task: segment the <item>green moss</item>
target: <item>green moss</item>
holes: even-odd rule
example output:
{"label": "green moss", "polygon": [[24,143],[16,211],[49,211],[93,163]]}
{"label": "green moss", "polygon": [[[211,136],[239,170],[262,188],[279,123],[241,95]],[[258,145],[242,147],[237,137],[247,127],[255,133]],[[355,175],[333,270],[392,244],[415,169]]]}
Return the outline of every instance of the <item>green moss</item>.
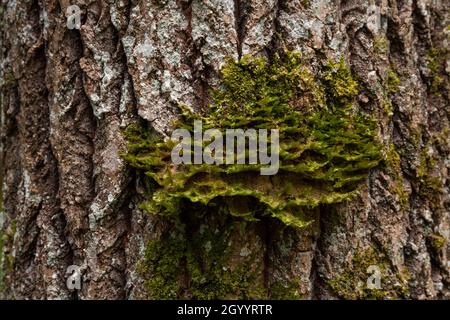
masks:
{"label": "green moss", "polygon": [[[376,250],[371,247],[356,254],[347,268],[336,278],[327,282],[331,288],[340,298],[352,300],[381,299],[389,299],[406,298],[408,293],[406,281],[406,277],[400,272],[392,272],[389,268],[389,264],[386,258]],[[378,267],[381,273],[381,289],[374,288],[372,289],[367,287],[367,280],[371,274],[367,271],[370,266],[374,266]]]}
{"label": "green moss", "polygon": [[[173,166],[169,153],[174,145],[173,141],[163,141],[144,128],[130,127],[125,134],[128,141],[128,151],[123,157],[132,166],[144,172],[149,179],[148,188],[148,200],[141,206],[150,213],[163,215],[178,219],[182,202],[186,201],[209,206],[215,199],[226,198],[236,204],[230,214],[252,221],[257,220],[259,216],[267,215],[277,218],[287,225],[298,227],[305,227],[311,222],[304,218],[304,212],[321,204],[332,204],[351,199],[361,182],[365,180],[370,169],[378,165],[381,158],[380,146],[375,137],[375,122],[354,110],[353,100],[358,93],[358,85],[344,61],[331,62],[324,66],[318,75],[313,74],[297,53],[288,52],[282,57],[276,56],[270,64],[266,59],[246,56],[238,62],[228,60],[222,71],[222,84],[220,88],[211,92],[213,102],[202,115],[193,114],[188,106],[180,106],[181,116],[178,126],[193,131],[193,119],[203,120],[203,129],[252,128],[280,129],[280,170],[276,176],[263,176],[259,174],[260,165],[185,165]],[[245,198],[254,203],[251,207],[239,206],[239,200]]]}
{"label": "green moss", "polygon": [[[442,165],[438,161],[443,161],[437,155],[440,153],[447,154],[450,149],[450,145],[448,137],[449,131],[448,126],[444,126],[439,132],[433,132],[419,154],[418,160],[418,164],[416,168],[416,172],[419,183],[416,187],[418,189],[418,193],[423,197],[430,199],[434,199],[442,194],[445,186],[443,181],[440,176],[441,172],[437,169]],[[436,202],[432,200],[431,204],[436,204]]]}
{"label": "green moss", "polygon": [[446,238],[439,234],[433,234],[430,236],[432,248],[433,247],[436,251],[441,251],[444,247],[447,241]]}
{"label": "green moss", "polygon": [[385,162],[387,166],[387,171],[392,178],[393,178],[393,182],[390,188],[393,193],[397,195],[400,204],[403,209],[407,208],[409,201],[409,195],[403,186],[403,177],[401,165],[401,159],[399,154],[396,149],[395,145],[391,143],[385,152]]}
{"label": "green moss", "polygon": [[156,299],[177,299],[181,293],[182,288],[180,284],[182,275],[180,272],[182,265],[182,260],[185,256],[186,244],[184,240],[176,235],[170,235],[162,241],[150,241],[147,245],[144,260],[140,268],[143,274],[149,273],[149,276],[145,282],[149,298]]}
{"label": "green moss", "polygon": [[303,297],[300,291],[300,279],[292,279],[288,284],[279,282],[271,286],[271,299],[278,300],[299,300]]}
{"label": "green moss", "polygon": [[393,94],[397,92],[400,84],[400,79],[397,74],[396,72],[391,69],[390,68],[387,72],[386,77],[386,88],[389,94]]}
{"label": "green moss", "polygon": [[10,72],[6,72],[1,80],[0,84],[0,88],[6,89],[14,86],[17,85],[17,81],[12,71],[8,71]]}
{"label": "green moss", "polygon": [[450,129],[447,125],[439,132],[437,132],[433,135],[432,140],[433,144],[438,148],[442,150],[450,151],[450,141],[448,138],[450,135]]}
{"label": "green moss", "polygon": [[425,197],[432,198],[438,194],[442,192],[444,185],[440,178],[434,175],[433,171],[436,167],[437,161],[433,156],[428,153],[429,145],[427,144],[421,152],[419,159],[419,164],[416,170],[417,172],[417,176],[419,179],[419,193]]}
{"label": "green moss", "polygon": [[383,94],[382,103],[382,107],[385,114],[390,117],[393,115],[393,104],[392,100],[387,94]]}
{"label": "green moss", "polygon": [[444,55],[444,51],[436,48],[432,48],[428,50],[427,55],[428,64],[427,66],[430,71],[431,75],[430,91],[437,96],[441,96],[440,89],[441,85],[444,83],[444,79],[442,75],[441,75],[444,63],[442,58]]}
{"label": "green moss", "polygon": [[358,83],[354,79],[351,74],[350,70],[345,64],[343,58],[338,62],[329,62],[325,69],[324,76],[322,82],[323,82],[325,91],[328,93],[328,102],[332,103],[338,101],[345,111],[346,107],[351,107],[351,101],[358,93]]}
{"label": "green moss", "polygon": [[393,187],[392,186],[392,191],[397,195],[398,199],[399,202],[402,209],[407,209],[409,204],[409,195],[405,190],[401,181],[400,180],[396,180]]}
{"label": "green moss", "polygon": [[310,7],[310,0],[301,0],[301,4],[302,4],[304,8],[306,8]]}
{"label": "green moss", "polygon": [[386,115],[391,116],[393,115],[393,104],[392,97],[398,90],[400,82],[400,79],[396,73],[392,69],[388,69],[385,75],[383,80],[382,95],[382,106]]}
{"label": "green moss", "polygon": [[258,279],[258,273],[254,269],[256,253],[251,253],[244,259],[237,261],[233,258],[233,249],[231,235],[236,228],[245,228],[244,224],[237,224],[225,231],[203,227],[196,233],[190,236],[184,232],[185,226],[178,227],[176,232],[172,232],[160,240],[149,242],[144,259],[141,264],[141,273],[146,279],[145,284],[150,299],[184,299],[189,298],[202,300],[235,298],[246,299],[262,299],[267,298],[267,290]]}
{"label": "green moss", "polygon": [[395,144],[391,143],[388,147],[386,151],[385,160],[391,172],[395,174],[400,172],[401,170],[401,159],[399,154],[396,150]]}
{"label": "green moss", "polygon": [[387,54],[389,47],[389,42],[386,36],[385,35],[382,35],[375,37],[373,44],[374,50],[375,53],[379,55],[383,55]]}

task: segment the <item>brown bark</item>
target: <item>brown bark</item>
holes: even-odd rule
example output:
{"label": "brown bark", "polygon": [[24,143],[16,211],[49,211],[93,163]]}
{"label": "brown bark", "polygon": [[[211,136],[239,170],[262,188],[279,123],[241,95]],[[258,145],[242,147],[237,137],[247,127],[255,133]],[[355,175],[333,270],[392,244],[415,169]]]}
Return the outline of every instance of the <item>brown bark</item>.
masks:
{"label": "brown bark", "polygon": [[[253,253],[250,269],[257,275],[254,286],[266,288],[268,297],[274,297],[274,284],[295,285],[304,299],[351,298],[343,289],[331,284],[351,270],[354,258],[375,248],[387,267],[385,279],[391,287],[404,286],[403,299],[449,298],[450,275],[448,265],[449,211],[449,81],[450,2],[442,0],[311,1],[289,0],[187,0],[55,1],[49,0],[15,1],[1,0],[0,72],[1,80],[1,171],[3,200],[1,218],[3,242],[2,269],[4,276],[1,296],[7,298],[143,299],[147,297],[143,276],[138,270],[147,242],[171,231],[171,222],[141,211],[138,206],[143,199],[139,180],[119,157],[125,146],[122,129],[143,119],[158,132],[166,134],[176,114],[176,105],[181,102],[200,109],[208,103],[208,89],[218,84],[220,69],[227,57],[238,59],[245,54],[269,56],[283,49],[300,51],[316,65],[343,56],[363,89],[359,97],[361,107],[378,119],[379,135],[392,161],[394,148],[400,156],[397,171],[387,166],[372,171],[356,200],[331,208],[322,208],[312,214],[316,221],[309,229],[295,230],[269,219],[253,224],[244,224],[237,219],[197,221],[189,232],[194,233],[202,226],[223,228],[233,246],[230,267],[247,261],[242,248]],[[83,271],[83,289],[72,293],[66,286],[66,270],[69,265],[80,265]],[[83,13],[81,30],[67,29],[65,13],[69,4],[77,4]],[[392,70],[399,76],[398,91],[386,97],[389,90],[388,75]],[[239,291],[227,297],[241,298]]]}

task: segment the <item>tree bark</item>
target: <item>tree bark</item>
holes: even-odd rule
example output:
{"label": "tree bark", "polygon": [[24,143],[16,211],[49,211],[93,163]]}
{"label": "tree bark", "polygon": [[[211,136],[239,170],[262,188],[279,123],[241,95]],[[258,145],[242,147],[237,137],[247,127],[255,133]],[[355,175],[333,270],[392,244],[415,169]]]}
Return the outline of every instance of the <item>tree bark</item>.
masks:
{"label": "tree bark", "polygon": [[[308,0],[179,0],[61,1],[43,0],[15,1],[1,0],[0,70],[1,82],[1,162],[2,198],[0,220],[2,241],[0,297],[26,299],[149,299],[145,283],[151,274],[143,275],[139,268],[148,243],[174,231],[169,219],[150,215],[138,207],[145,197],[138,177],[119,156],[127,149],[123,131],[128,125],[145,120],[159,133],[167,134],[177,113],[177,104],[184,103],[199,111],[210,102],[209,89],[219,85],[220,70],[228,56],[236,60],[247,54],[268,56],[285,49],[301,52],[314,66],[343,57],[360,84],[359,106],[378,120],[378,135],[384,146],[388,165],[372,170],[357,199],[332,207],[323,207],[310,213],[314,220],[312,227],[296,230],[269,218],[249,224],[236,218],[195,219],[195,213],[189,213],[186,234],[195,234],[202,228],[218,229],[226,238],[232,253],[223,268],[246,264],[252,275],[252,295],[229,291],[224,298],[293,298],[304,299],[367,298],[371,295],[364,289],[368,264],[383,265],[381,284],[386,294],[380,298],[445,299],[450,298],[449,249],[449,144],[450,2],[443,0]],[[71,265],[81,266],[82,290],[70,290],[66,284],[66,270]],[[82,9],[80,30],[67,28],[66,9],[74,3]],[[181,297],[190,298],[189,273],[180,273]],[[281,288],[295,295],[288,297]],[[396,90],[390,87],[398,79]]]}

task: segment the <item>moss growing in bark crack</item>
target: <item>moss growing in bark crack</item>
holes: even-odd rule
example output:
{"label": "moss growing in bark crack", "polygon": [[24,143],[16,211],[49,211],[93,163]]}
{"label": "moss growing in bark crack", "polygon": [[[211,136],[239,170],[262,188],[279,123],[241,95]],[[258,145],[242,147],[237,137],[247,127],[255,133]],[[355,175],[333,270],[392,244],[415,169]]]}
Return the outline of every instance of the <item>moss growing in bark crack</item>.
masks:
{"label": "moss growing in bark crack", "polygon": [[282,283],[276,283],[271,286],[271,299],[280,300],[299,300],[303,298],[299,288],[300,288],[300,284],[301,280],[299,279],[292,279],[288,284]]}
{"label": "moss growing in bark crack", "polygon": [[[348,267],[337,277],[328,281],[328,284],[335,293],[341,298],[353,300],[366,299],[390,299],[407,298],[408,294],[407,281],[407,277],[404,272],[395,272],[391,270],[390,265],[385,256],[373,248],[369,248],[356,254],[352,259]],[[368,288],[367,283],[367,279],[373,274],[369,267],[374,266],[379,269],[381,278],[380,288]]]}
{"label": "moss growing in bark crack", "polygon": [[388,51],[389,47],[389,41],[385,35],[381,35],[376,37],[375,38],[373,43],[374,51],[375,53],[379,55],[386,55]]}
{"label": "moss growing in bark crack", "polygon": [[[0,225],[0,293],[4,292],[4,281],[7,274],[12,271],[14,261],[12,254],[7,252],[6,247],[11,247],[16,231],[16,224],[15,220],[12,220],[8,227],[5,229],[3,225],[3,222]],[[0,211],[0,216],[4,213]],[[3,216],[0,218],[2,222],[3,220]]]}
{"label": "moss growing in bark crack", "polygon": [[386,73],[383,81],[382,94],[382,106],[386,115],[391,116],[393,115],[393,105],[392,96],[398,91],[400,80],[397,74],[390,67]]}
{"label": "moss growing in bark crack", "polygon": [[397,195],[400,206],[404,209],[408,207],[409,201],[409,194],[405,189],[403,185],[403,178],[401,164],[401,159],[399,154],[396,149],[395,145],[391,143],[388,147],[385,152],[385,162],[387,166],[387,171],[393,179],[393,183],[391,187],[392,192]]}
{"label": "moss growing in bark crack", "polygon": [[441,49],[432,48],[428,50],[427,55],[428,64],[427,66],[431,74],[431,78],[430,89],[431,93],[441,97],[440,86],[444,83],[444,79],[442,75],[442,70],[445,63],[442,58],[445,52]]}
{"label": "moss growing in bark crack", "polygon": [[423,196],[428,198],[432,198],[438,194],[442,192],[444,185],[440,178],[433,172],[436,168],[436,160],[433,155],[429,154],[429,150],[430,144],[427,144],[421,152],[419,159],[419,164],[417,168],[417,175],[419,179],[419,193]]}
{"label": "moss growing in bark crack", "polygon": [[182,288],[180,284],[182,275],[180,271],[182,260],[184,257],[186,244],[185,239],[177,237],[176,235],[169,235],[167,239],[158,241],[154,240],[148,243],[146,249],[144,259],[141,263],[140,270],[142,274],[151,274],[145,282],[145,286],[148,292],[149,298],[156,299],[177,299],[181,292]]}
{"label": "moss growing in bark crack", "polygon": [[193,234],[189,235],[186,232],[186,225],[177,223],[175,230],[167,234],[161,239],[149,242],[140,268],[141,273],[146,279],[145,284],[150,299],[227,299],[231,298],[252,299],[267,299],[267,290],[259,278],[262,272],[254,269],[260,266],[255,252],[245,252],[245,258],[236,259],[235,245],[233,245],[233,232],[240,228],[245,231],[245,222],[241,222],[224,231],[217,228],[208,228],[205,224]]}
{"label": "moss growing in bark crack", "polygon": [[391,69],[389,69],[386,74],[386,88],[388,93],[391,94],[395,94],[398,90],[398,88],[400,84],[400,79],[397,74],[396,72]]}
{"label": "moss growing in bark crack", "polygon": [[432,234],[431,234],[430,238],[433,249],[437,251],[441,251],[444,247],[447,241],[445,237],[440,234],[436,233]]}
{"label": "moss growing in bark crack", "polygon": [[193,120],[202,120],[204,131],[214,128],[224,131],[228,129],[278,129],[280,134],[280,169],[276,176],[260,176],[261,165],[172,165],[170,154],[175,142],[161,140],[142,128],[130,127],[125,134],[129,142],[124,159],[132,166],[145,172],[150,181],[148,200],[141,206],[151,213],[169,216],[178,219],[182,200],[207,206],[218,197],[226,199],[231,214],[249,220],[257,220],[258,216],[267,215],[277,218],[287,225],[297,227],[307,226],[310,222],[304,219],[303,212],[322,204],[332,204],[351,199],[360,183],[366,179],[369,170],[377,166],[381,158],[380,146],[375,137],[375,123],[366,116],[356,111],[353,103],[358,91],[358,85],[343,61],[331,62],[324,66],[318,75],[314,75],[297,53],[287,52],[281,57],[276,56],[270,63],[265,59],[246,56],[238,62],[229,60],[222,70],[222,86],[211,93],[213,102],[203,114],[193,114],[188,106],[180,106],[183,115],[176,125],[193,133]]}

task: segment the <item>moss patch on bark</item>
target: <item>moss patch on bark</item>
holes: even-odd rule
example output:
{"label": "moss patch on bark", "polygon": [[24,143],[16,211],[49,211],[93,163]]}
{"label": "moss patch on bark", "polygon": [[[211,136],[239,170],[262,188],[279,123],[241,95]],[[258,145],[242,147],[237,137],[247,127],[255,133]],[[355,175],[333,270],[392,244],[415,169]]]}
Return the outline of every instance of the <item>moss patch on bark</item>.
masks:
{"label": "moss patch on bark", "polygon": [[367,178],[368,172],[382,161],[381,147],[376,138],[376,124],[370,117],[359,112],[354,104],[358,91],[358,84],[343,61],[331,61],[315,72],[310,69],[298,53],[287,52],[281,57],[275,56],[270,63],[267,59],[246,56],[239,61],[228,60],[222,71],[222,82],[219,88],[211,91],[212,103],[202,114],[193,113],[189,106],[180,105],[180,119],[173,127],[186,129],[193,135],[195,120],[202,120],[202,130],[217,129],[223,132],[227,129],[278,129],[280,136],[280,168],[275,176],[260,176],[261,165],[248,164],[220,165],[211,164],[173,165],[170,152],[176,143],[168,139],[164,140],[146,128],[135,126],[129,127],[125,133],[129,148],[122,158],[146,177],[145,184],[148,199],[140,206],[150,213],[169,217],[177,228],[163,238],[149,243],[141,267],[150,298],[193,298],[198,299],[231,298],[264,299],[270,294],[274,297],[300,299],[299,284],[294,281],[289,286],[273,283],[271,294],[258,279],[262,273],[254,262],[256,253],[251,250],[237,263],[229,263],[237,253],[231,252],[229,228],[217,232],[209,230],[189,236],[182,214],[189,212],[200,217],[202,210],[220,211],[233,218],[233,225],[256,221],[266,216],[278,219],[287,226],[301,228],[312,223],[307,213],[319,205],[331,205],[351,199],[358,191],[358,186]]}
{"label": "moss patch on bark", "polygon": [[[400,299],[408,297],[408,290],[407,283],[408,277],[406,272],[394,272],[391,267],[387,259],[384,255],[372,247],[362,251],[354,256],[346,269],[337,277],[328,281],[328,284],[335,293],[341,298],[352,300],[381,299]],[[370,266],[378,268],[380,272],[380,288],[368,288],[367,281],[371,274]]]}
{"label": "moss patch on bark", "polygon": [[210,93],[214,101],[203,114],[193,114],[188,106],[180,106],[183,115],[175,126],[193,132],[193,120],[202,120],[204,131],[211,129],[278,129],[280,134],[280,168],[277,176],[261,176],[259,170],[264,166],[251,164],[217,165],[173,165],[170,155],[175,142],[170,140],[164,141],[149,131],[140,127],[129,127],[125,134],[128,141],[128,152],[122,156],[132,166],[144,172],[148,179],[148,200],[141,206],[150,213],[178,218],[182,200],[209,206],[214,199],[225,198],[233,209],[229,213],[250,220],[257,220],[259,216],[266,215],[277,218],[287,225],[297,227],[305,227],[311,222],[305,220],[303,212],[322,204],[334,204],[350,199],[356,194],[359,184],[366,179],[369,170],[377,166],[381,159],[381,148],[375,137],[375,122],[355,109],[354,100],[358,92],[358,85],[343,61],[327,63],[316,75],[309,69],[298,53],[287,52],[281,57],[276,56],[270,63],[265,59],[247,56],[237,62],[230,59],[222,70],[222,85]]}

